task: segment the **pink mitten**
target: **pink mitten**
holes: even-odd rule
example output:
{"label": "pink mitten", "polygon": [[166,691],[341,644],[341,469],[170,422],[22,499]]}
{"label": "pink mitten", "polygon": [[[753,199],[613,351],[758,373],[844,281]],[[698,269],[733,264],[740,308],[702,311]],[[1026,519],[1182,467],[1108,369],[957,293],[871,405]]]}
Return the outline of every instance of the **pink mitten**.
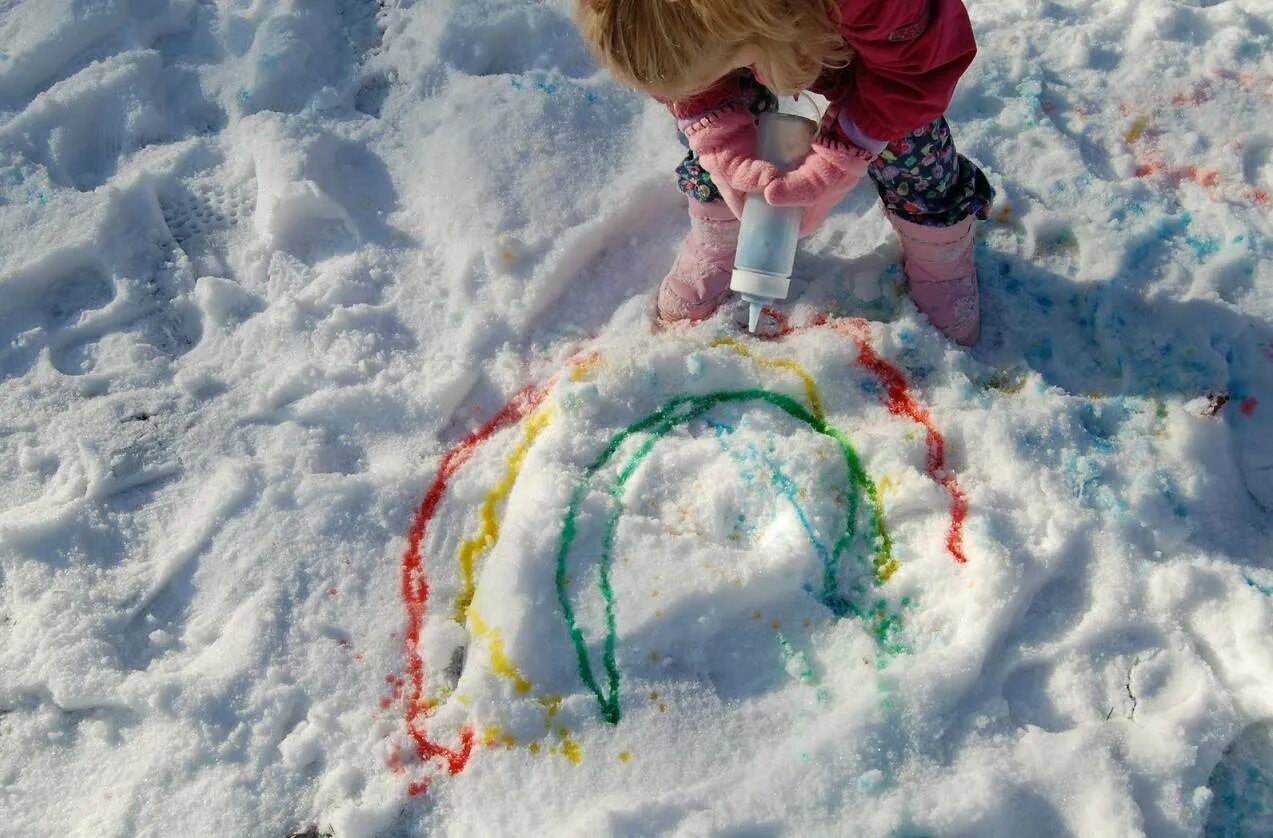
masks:
{"label": "pink mitten", "polygon": [[735,217],[741,218],[746,194],[761,192],[782,173],[774,164],[757,158],[757,135],[754,116],[744,107],[731,105],[703,116],[683,130],[691,149],[696,153],[702,166],[708,173]]}
{"label": "pink mitten", "polygon": [[820,226],[830,212],[865,175],[873,155],[851,143],[829,138],[821,137],[814,141],[810,153],[799,167],[770,181],[764,188],[765,199],[773,206],[801,206],[806,208],[802,219],[799,235],[804,236],[810,234]]}

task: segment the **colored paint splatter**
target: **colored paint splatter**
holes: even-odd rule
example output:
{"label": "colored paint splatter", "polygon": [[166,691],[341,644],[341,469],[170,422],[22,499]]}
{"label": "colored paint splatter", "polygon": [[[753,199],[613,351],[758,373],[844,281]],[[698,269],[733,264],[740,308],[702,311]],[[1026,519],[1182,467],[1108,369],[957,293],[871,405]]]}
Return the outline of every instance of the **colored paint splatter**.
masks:
{"label": "colored paint splatter", "polygon": [[[1156,148],[1144,148],[1141,141],[1157,133],[1145,112],[1158,112],[1169,106],[1176,108],[1197,108],[1213,100],[1215,84],[1212,79],[1203,79],[1187,90],[1172,95],[1169,99],[1161,97],[1134,105],[1124,101],[1119,108],[1124,116],[1139,112],[1129,129],[1123,134],[1123,140],[1130,146],[1142,145],[1139,162],[1135,171],[1137,177],[1161,176],[1174,186],[1187,182],[1192,182],[1206,189],[1210,200],[1217,201],[1223,196],[1240,197],[1257,207],[1265,208],[1270,205],[1269,195],[1265,189],[1227,182],[1218,170],[1202,168],[1194,165],[1173,165],[1162,159]],[[1236,84],[1245,93],[1255,93],[1272,100],[1267,79],[1262,81],[1253,74],[1220,69],[1213,71],[1214,81]],[[1210,250],[1210,243],[1200,243],[1195,249]]]}
{"label": "colored paint splatter", "polygon": [[[563,618],[575,649],[580,678],[596,698],[604,720],[615,725],[620,719],[619,687],[620,675],[614,658],[617,635],[614,592],[610,580],[614,541],[623,511],[622,494],[628,481],[656,444],[674,429],[700,417],[719,405],[760,401],[772,405],[815,430],[836,440],[845,458],[850,478],[850,500],[846,531],[841,539],[851,543],[855,537],[859,493],[864,490],[874,504],[876,565],[887,567],[892,561],[891,542],[883,523],[877,492],[844,434],[786,395],[760,390],[718,392],[700,396],[679,396],[668,401],[655,412],[620,431],[593,462],[589,464],[573,492],[562,527],[557,558],[556,587]],[[650,434],[617,475],[607,491],[612,506],[603,537],[599,560],[599,586],[605,609],[605,625],[602,657],[607,683],[605,689],[596,680],[584,635],[577,622],[568,587],[569,558],[576,535],[577,518],[595,475],[606,466],[626,441],[637,434]],[[860,610],[839,589],[837,567],[824,568],[821,602],[840,617]]]}
{"label": "colored paint splatter", "polygon": [[1265,190],[1230,183],[1224,180],[1219,171],[1191,165],[1175,165],[1165,161],[1154,149],[1145,149],[1135,170],[1136,178],[1161,178],[1174,187],[1187,183],[1193,183],[1204,188],[1210,201],[1216,202],[1226,195],[1240,197],[1255,206],[1264,208],[1269,206],[1269,196]]}

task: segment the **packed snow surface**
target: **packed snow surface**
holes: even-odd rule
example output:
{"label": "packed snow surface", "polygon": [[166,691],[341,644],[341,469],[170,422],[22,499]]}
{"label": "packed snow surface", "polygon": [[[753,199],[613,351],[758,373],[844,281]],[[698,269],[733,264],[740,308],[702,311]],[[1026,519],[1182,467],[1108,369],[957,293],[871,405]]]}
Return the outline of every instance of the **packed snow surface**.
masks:
{"label": "packed snow surface", "polygon": [[608,81],[573,29],[567,0],[0,0],[0,833],[7,835],[944,835],[1273,835],[1273,7],[1268,0],[976,0],[969,4],[981,48],[948,113],[961,151],[986,169],[999,198],[977,244],[985,329],[968,352],[945,341],[908,302],[891,232],[865,184],[801,247],[796,294],[749,337],[737,303],[697,327],[656,327],[652,295],[688,225],[672,172],[684,152],[662,107]]}

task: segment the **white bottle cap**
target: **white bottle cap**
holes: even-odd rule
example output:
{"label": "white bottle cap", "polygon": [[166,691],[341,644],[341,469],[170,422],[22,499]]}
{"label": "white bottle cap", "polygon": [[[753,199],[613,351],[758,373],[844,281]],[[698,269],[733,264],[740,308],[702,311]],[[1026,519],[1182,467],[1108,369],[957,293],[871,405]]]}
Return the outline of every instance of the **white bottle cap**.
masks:
{"label": "white bottle cap", "polygon": [[782,276],[739,268],[735,268],[732,273],[730,287],[732,291],[742,294],[766,298],[775,301],[786,299],[790,284],[790,278]]}

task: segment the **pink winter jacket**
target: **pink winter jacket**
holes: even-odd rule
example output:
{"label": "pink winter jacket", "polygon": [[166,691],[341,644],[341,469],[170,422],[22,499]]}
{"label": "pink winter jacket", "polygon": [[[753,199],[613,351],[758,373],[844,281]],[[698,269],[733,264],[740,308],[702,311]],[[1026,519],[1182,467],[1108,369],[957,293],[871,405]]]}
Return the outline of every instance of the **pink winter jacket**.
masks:
{"label": "pink winter jacket", "polygon": [[[827,71],[816,81],[813,90],[824,95],[868,137],[890,142],[934,120],[947,110],[957,82],[977,54],[969,16],[962,0],[844,0],[841,5],[841,33],[855,55],[848,68]],[[677,118],[690,118],[724,104],[739,94],[738,82],[733,76],[724,78],[694,97],[668,104]]]}

